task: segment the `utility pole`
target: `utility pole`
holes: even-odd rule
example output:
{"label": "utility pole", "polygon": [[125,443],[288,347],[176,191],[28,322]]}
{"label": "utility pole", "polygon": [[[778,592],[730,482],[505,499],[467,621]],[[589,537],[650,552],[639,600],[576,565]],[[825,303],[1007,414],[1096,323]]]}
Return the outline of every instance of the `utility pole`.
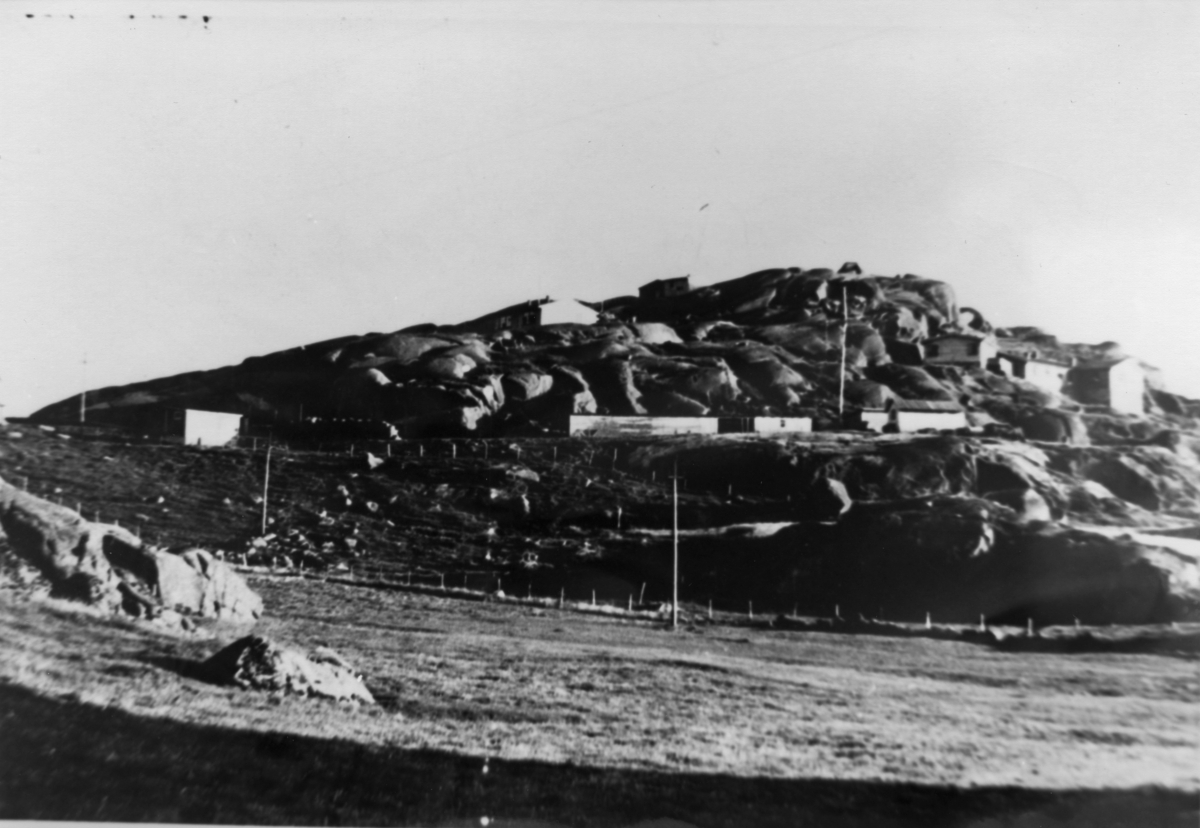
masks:
{"label": "utility pole", "polygon": [[83,384],[84,390],[81,392],[80,399],[79,420],[81,424],[85,422],[86,396],[86,389],[87,377],[86,372],[87,360],[86,351],[83,360]]}
{"label": "utility pole", "polygon": [[846,287],[843,283],[843,299],[842,303],[843,321],[841,328],[841,348],[839,382],[839,428],[844,421],[844,400],[848,320],[848,293]]}
{"label": "utility pole", "polygon": [[678,497],[678,460],[676,457],[674,465],[674,472],[672,476],[673,486],[673,526],[672,531],[673,553],[672,609],[672,617],[671,626],[672,630],[677,630],[678,625],[679,575]]}
{"label": "utility pole", "polygon": [[266,461],[264,479],[261,536],[267,535],[267,522],[268,500],[271,450],[272,446],[268,443],[266,455]]}

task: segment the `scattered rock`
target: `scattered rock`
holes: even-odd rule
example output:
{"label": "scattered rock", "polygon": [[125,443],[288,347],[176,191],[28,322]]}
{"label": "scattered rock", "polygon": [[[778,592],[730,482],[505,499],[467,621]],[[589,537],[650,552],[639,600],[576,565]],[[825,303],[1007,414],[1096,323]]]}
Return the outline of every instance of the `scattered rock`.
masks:
{"label": "scattered rock", "polygon": [[376,701],[360,677],[339,655],[322,647],[310,657],[298,650],[286,648],[262,636],[248,636],[234,642],[205,661],[202,667],[211,680],[236,685],[244,689],[262,690],[372,704]]}

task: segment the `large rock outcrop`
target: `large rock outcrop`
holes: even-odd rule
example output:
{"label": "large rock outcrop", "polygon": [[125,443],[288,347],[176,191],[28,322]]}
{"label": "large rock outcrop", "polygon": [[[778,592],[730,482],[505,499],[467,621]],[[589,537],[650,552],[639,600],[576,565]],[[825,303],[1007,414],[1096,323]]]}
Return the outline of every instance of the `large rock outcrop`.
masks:
{"label": "large rock outcrop", "polygon": [[112,613],[152,619],[167,613],[237,622],[253,621],[262,615],[262,601],[231,568],[204,550],[190,549],[178,554],[146,545],[140,539],[119,526],[89,522],[70,509],[31,495],[0,479],[0,524],[12,552],[37,570],[50,582],[53,596],[79,601]]}

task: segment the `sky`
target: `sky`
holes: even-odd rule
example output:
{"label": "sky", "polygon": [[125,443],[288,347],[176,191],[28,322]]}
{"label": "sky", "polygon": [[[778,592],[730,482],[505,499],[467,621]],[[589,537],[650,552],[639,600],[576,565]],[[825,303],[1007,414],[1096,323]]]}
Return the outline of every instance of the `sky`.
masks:
{"label": "sky", "polygon": [[338,336],[465,320],[540,295],[591,300],[629,294],[651,279],[687,274],[699,286],[771,267],[836,267],[851,259],[877,275],[912,273],[952,283],[961,299],[997,325],[1037,325],[1067,341],[1112,341],[1163,370],[1170,388],[1200,398],[1200,328],[1194,319],[1200,258],[1200,6],[1193,2],[714,2],[340,2],[205,0],[201,2],[10,2],[0,5],[0,399],[0,415],[21,416],[82,390],[233,364],[251,356]]}

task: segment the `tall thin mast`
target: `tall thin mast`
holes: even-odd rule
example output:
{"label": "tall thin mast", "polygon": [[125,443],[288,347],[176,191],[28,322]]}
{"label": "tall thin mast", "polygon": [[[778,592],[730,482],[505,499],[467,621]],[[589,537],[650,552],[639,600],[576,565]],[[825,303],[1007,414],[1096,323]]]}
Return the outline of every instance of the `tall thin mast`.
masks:
{"label": "tall thin mast", "polygon": [[87,376],[86,372],[87,358],[85,353],[83,360],[83,383],[84,389],[81,393],[80,397],[79,420],[81,424],[85,422],[86,398],[86,392]]}
{"label": "tall thin mast", "polygon": [[843,316],[843,322],[841,332],[841,360],[839,378],[839,420],[844,419],[844,398],[846,363],[846,350],[848,322],[848,315],[847,288],[843,284],[843,300],[842,304]]}
{"label": "tall thin mast", "polygon": [[678,461],[676,458],[673,477],[673,526],[672,530],[673,550],[673,582],[672,605],[672,630],[677,629],[678,624],[679,574],[679,547],[678,524]]}
{"label": "tall thin mast", "polygon": [[266,454],[264,477],[262,514],[261,527],[261,533],[264,537],[267,532],[268,508],[270,468],[271,451],[272,445],[268,443]]}

